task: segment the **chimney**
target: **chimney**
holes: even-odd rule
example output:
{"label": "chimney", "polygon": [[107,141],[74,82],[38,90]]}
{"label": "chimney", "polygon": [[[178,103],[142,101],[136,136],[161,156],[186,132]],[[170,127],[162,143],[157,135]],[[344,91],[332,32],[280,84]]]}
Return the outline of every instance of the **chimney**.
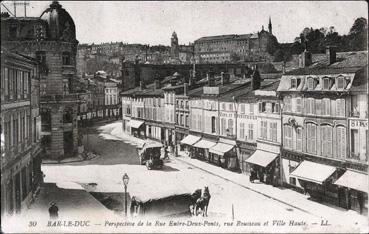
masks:
{"label": "chimney", "polygon": [[230,77],[231,76],[227,73],[221,72],[221,84],[224,85],[228,83],[229,83]]}
{"label": "chimney", "polygon": [[140,81],[140,90],[141,90],[145,89],[145,85],[143,81]]}
{"label": "chimney", "polygon": [[336,47],[332,46],[328,46],[327,48],[326,46],[326,55],[329,66],[330,65],[336,62]]}
{"label": "chimney", "polygon": [[286,70],[286,62],[283,62],[282,67],[282,74],[285,74]]}
{"label": "chimney", "polygon": [[189,84],[188,83],[184,83],[183,86],[183,88],[184,94],[182,95],[187,96],[188,94],[188,88]]}
{"label": "chimney", "polygon": [[251,86],[252,90],[256,90],[260,88],[261,82],[261,77],[256,65],[255,66],[253,69],[253,72],[251,76],[252,80],[251,81]]}
{"label": "chimney", "polygon": [[156,89],[160,89],[161,88],[160,81],[156,79],[155,81],[154,79],[154,88]]}
{"label": "chimney", "polygon": [[302,68],[309,66],[312,64],[312,56],[310,52],[305,49],[306,50],[302,52],[299,56],[299,67]]}
{"label": "chimney", "polygon": [[215,84],[214,76],[214,72],[211,71],[207,73],[208,85],[210,87],[214,86]]}

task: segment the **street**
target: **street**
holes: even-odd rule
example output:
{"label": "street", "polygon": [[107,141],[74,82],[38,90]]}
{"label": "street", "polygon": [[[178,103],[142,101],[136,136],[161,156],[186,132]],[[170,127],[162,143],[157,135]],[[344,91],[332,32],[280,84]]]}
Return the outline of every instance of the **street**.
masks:
{"label": "street", "polygon": [[[134,144],[128,140],[123,140],[119,138],[120,123],[116,122],[105,126],[97,126],[89,130],[88,143],[88,149],[99,154],[99,157],[82,162],[74,163],[67,163],[60,165],[43,165],[42,169],[45,174],[45,180],[44,191],[38,199],[31,207],[25,215],[30,216],[34,214],[46,217],[47,203],[56,199],[63,217],[73,218],[81,216],[98,222],[107,218],[114,220],[123,217],[123,211],[124,189],[122,183],[122,174],[127,173],[130,178],[128,189],[128,196],[145,193],[155,196],[163,190],[182,191],[187,191],[191,193],[200,188],[209,187],[211,197],[208,209],[208,217],[191,217],[190,220],[200,221],[213,220],[227,220],[234,225],[234,232],[262,230],[260,226],[267,221],[269,230],[273,231],[275,227],[286,225],[296,231],[300,231],[308,227],[314,229],[325,223],[332,228],[328,230],[342,231],[350,228],[359,228],[359,225],[365,225],[364,217],[357,215],[358,219],[351,212],[352,220],[346,220],[344,224],[336,214],[348,215],[345,210],[340,211],[335,208],[333,213],[326,212],[323,216],[318,210],[313,213],[306,211],[304,207],[297,207],[286,201],[281,201],[252,190],[241,184],[249,178],[240,174],[239,181],[231,181],[226,178],[226,173],[235,174],[210,165],[219,171],[216,175],[194,165],[199,161],[195,159],[190,159],[191,165],[184,159],[172,157],[166,161],[162,170],[147,170],[146,166],[138,164],[138,158]],[[97,216],[87,211],[100,210],[103,216]],[[282,192],[286,189],[274,188],[270,186],[266,188]],[[78,195],[78,191],[84,191],[88,193]],[[263,184],[255,184],[254,186],[268,186]],[[307,201],[311,205],[315,205],[314,201]],[[70,194],[77,198],[70,200]],[[195,229],[182,229],[190,232]],[[78,207],[74,202],[80,200]],[[87,136],[83,141],[87,145]],[[109,205],[105,204],[108,197]],[[222,224],[222,228],[228,228]],[[199,227],[198,231],[204,230]],[[111,134],[114,130],[116,134]],[[298,194],[290,193],[294,196]],[[291,201],[296,198],[291,197]]]}

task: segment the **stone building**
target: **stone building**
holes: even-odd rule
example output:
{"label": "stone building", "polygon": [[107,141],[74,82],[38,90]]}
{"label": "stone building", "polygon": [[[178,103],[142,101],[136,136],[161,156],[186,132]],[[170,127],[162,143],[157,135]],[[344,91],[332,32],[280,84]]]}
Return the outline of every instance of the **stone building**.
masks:
{"label": "stone building", "polygon": [[368,101],[367,52],[352,52],[337,61],[334,48],[326,48],[326,59],[312,64],[308,59],[301,62],[302,67],[296,70],[291,71],[282,76],[278,91],[285,105],[282,112],[283,130],[282,164],[285,184],[291,187],[303,189],[309,193],[311,197],[349,209],[367,212],[368,171]]}
{"label": "stone building", "polygon": [[195,40],[194,45],[194,50],[196,63],[220,63],[242,61],[271,61],[271,56],[278,45],[278,42],[276,38],[272,33],[272,26],[271,21],[269,18],[268,31],[265,31],[263,26],[261,31],[256,33],[237,35],[238,34],[210,36],[204,37]]}
{"label": "stone building", "polygon": [[38,62],[34,59],[20,54],[10,52],[2,47],[1,50],[1,113],[0,117],[1,131],[1,215],[3,220],[4,216],[19,213],[28,206],[33,199],[42,178],[41,165],[41,151],[40,142],[41,120],[39,110],[39,82],[40,80]]}
{"label": "stone building", "polygon": [[193,44],[185,45],[180,45],[178,41],[178,37],[175,31],[174,31],[171,38],[170,56],[170,60],[169,63],[172,64],[190,64],[193,58],[194,53],[194,49]]}
{"label": "stone building", "polygon": [[40,82],[41,108],[43,144],[45,156],[48,156],[54,159],[58,159],[75,155],[78,150],[78,129],[77,124],[78,94],[73,92],[71,85],[72,81],[76,76],[76,57],[78,40],[76,40],[75,27],[73,20],[66,10],[56,1],[53,1],[51,5],[42,13],[40,17],[1,17],[1,34],[2,46],[14,52],[18,52],[37,59],[41,62],[40,71],[41,77]]}

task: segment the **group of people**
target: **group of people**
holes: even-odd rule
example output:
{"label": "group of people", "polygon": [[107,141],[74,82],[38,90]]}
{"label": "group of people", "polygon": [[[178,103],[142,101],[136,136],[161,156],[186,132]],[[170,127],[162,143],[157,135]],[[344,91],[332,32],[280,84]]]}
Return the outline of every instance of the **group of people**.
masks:
{"label": "group of people", "polygon": [[169,145],[164,142],[163,145],[162,149],[161,150],[161,154],[164,160],[165,159],[169,159],[169,152],[170,154],[173,150],[173,146]]}
{"label": "group of people", "polygon": [[278,185],[277,184],[277,174],[275,168],[272,166],[265,168],[259,167],[255,165],[251,165],[250,172],[250,176],[249,176],[251,184],[252,182],[253,184],[255,180],[258,180],[263,183],[270,184],[274,186]]}

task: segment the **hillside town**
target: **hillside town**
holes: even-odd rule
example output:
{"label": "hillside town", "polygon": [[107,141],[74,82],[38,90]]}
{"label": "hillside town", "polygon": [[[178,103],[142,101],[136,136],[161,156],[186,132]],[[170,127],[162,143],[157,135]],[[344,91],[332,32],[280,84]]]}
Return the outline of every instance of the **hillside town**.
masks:
{"label": "hillside town", "polygon": [[[129,221],[138,217],[181,217],[194,222],[221,219],[242,220],[251,215],[256,223],[276,219],[275,214],[287,220],[304,220],[310,224],[329,222],[330,231],[368,230],[368,157],[369,153],[368,112],[368,79],[367,18],[356,18],[349,34],[341,36],[331,27],[328,31],[306,28],[293,43],[279,43],[273,27],[273,16],[267,16],[268,21],[260,23],[260,31],[241,34],[205,35],[191,42],[183,42],[180,35],[175,32],[168,36],[168,45],[135,44],[123,42],[83,43],[78,40],[76,30],[80,27],[59,1],[52,1],[40,16],[20,15],[3,3],[1,10],[1,201],[2,232],[24,232],[28,225],[35,225],[35,232],[49,232],[40,223],[50,220],[79,220],[83,217],[98,226],[86,225],[85,232],[106,231],[102,226],[105,219]],[[230,231],[224,226],[214,229],[205,226],[193,230],[200,232]],[[69,225],[54,232],[79,232]],[[248,229],[246,224],[236,232],[254,232],[260,229]],[[302,224],[291,225],[294,232],[303,232]],[[127,228],[120,232],[143,232]],[[271,225],[265,232],[275,232]],[[312,37],[321,31],[323,37]],[[29,224],[38,220],[39,224]]]}

